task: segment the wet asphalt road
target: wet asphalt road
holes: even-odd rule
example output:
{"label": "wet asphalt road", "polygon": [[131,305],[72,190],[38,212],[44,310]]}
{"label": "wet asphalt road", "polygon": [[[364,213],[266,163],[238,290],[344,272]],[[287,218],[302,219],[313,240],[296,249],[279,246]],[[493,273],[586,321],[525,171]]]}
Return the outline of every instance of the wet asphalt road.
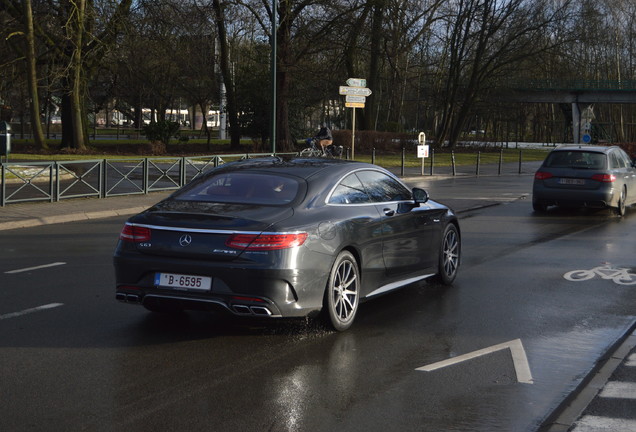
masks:
{"label": "wet asphalt road", "polygon": [[[481,209],[461,213],[464,259],[455,285],[447,289],[429,282],[413,286],[363,304],[351,330],[338,334],[304,321],[265,322],[232,320],[220,315],[191,313],[179,318],[156,316],[139,307],[115,303],[111,256],[123,217],[5,231],[0,236],[0,430],[175,431],[231,430],[270,431],[533,431],[573,391],[601,355],[630,328],[635,318],[636,288],[597,276],[585,281],[570,281],[563,276],[573,270],[590,270],[606,264],[616,269],[635,268],[632,237],[636,223],[636,209],[621,219],[607,212],[553,211],[541,216],[533,215],[529,198],[531,177],[514,175],[504,184],[487,177],[424,182],[434,199],[449,203],[464,198],[485,203]],[[502,344],[511,346],[428,372],[416,369]],[[65,264],[13,273],[5,273],[48,263]]]}

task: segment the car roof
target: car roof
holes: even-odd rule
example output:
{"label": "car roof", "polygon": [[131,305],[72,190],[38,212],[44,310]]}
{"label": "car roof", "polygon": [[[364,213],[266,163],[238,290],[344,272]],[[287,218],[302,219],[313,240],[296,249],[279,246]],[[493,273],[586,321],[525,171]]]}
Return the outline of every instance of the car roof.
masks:
{"label": "car roof", "polygon": [[588,145],[570,144],[562,145],[551,151],[586,151],[595,152],[608,153],[612,149],[616,149],[621,147],[615,146]]}
{"label": "car roof", "polygon": [[221,173],[225,172],[242,170],[257,171],[270,171],[306,179],[310,178],[321,173],[328,172],[330,176],[344,173],[359,169],[377,169],[388,173],[384,168],[368,163],[337,159],[323,158],[309,158],[277,156],[248,159],[224,164],[210,171],[209,173]]}

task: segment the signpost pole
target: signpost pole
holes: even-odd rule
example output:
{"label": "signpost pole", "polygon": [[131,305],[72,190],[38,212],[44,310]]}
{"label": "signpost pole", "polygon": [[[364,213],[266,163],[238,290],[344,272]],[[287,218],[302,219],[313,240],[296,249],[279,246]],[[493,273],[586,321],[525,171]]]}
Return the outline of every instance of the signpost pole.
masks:
{"label": "signpost pole", "polygon": [[356,107],[352,108],[352,134],[351,155],[351,159],[354,160],[355,158],[354,150],[355,146],[355,138],[356,118]]}

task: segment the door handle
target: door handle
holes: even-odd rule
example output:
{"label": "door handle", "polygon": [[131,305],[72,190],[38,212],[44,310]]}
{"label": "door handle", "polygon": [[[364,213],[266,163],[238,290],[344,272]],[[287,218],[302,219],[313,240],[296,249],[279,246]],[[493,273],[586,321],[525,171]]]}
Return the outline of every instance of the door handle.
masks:
{"label": "door handle", "polygon": [[390,208],[386,208],[384,209],[383,210],[385,215],[388,216],[393,216],[395,214],[395,210],[389,209]]}

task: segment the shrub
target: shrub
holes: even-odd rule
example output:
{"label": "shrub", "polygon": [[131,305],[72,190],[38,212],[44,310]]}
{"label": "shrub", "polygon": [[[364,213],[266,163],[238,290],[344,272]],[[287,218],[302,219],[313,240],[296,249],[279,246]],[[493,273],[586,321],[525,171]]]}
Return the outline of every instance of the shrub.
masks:
{"label": "shrub", "polygon": [[143,129],[147,139],[152,143],[160,142],[166,146],[168,145],[171,138],[179,138],[180,134],[180,125],[178,122],[166,121],[158,121],[156,122],[152,122],[144,127]]}

